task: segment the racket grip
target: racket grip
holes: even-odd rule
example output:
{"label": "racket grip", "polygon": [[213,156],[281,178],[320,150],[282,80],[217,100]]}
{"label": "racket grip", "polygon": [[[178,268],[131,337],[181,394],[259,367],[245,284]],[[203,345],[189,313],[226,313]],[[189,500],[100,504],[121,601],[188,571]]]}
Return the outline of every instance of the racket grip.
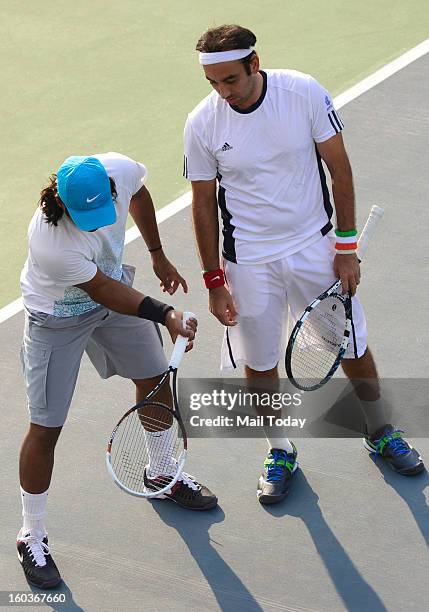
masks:
{"label": "racket grip", "polygon": [[358,241],[358,254],[359,260],[362,260],[368,247],[369,243],[372,238],[378,224],[384,214],[384,209],[376,205],[372,206],[372,207],[368,218]]}
{"label": "racket grip", "polygon": [[[181,362],[185,352],[189,339],[186,337],[178,335],[174,345],[173,351],[170,359],[169,366],[176,369],[178,368]],[[187,311],[183,312],[183,325],[185,328],[187,321],[191,318],[196,318],[194,313]]]}

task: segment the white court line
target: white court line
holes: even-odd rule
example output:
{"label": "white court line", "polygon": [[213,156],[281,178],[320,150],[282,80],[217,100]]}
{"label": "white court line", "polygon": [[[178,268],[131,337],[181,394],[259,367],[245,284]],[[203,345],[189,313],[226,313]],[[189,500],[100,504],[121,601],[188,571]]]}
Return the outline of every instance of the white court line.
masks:
{"label": "white court line", "polygon": [[[159,224],[189,206],[191,202],[191,192],[189,191],[184,194],[172,202],[160,209],[156,211],[156,215],[157,223]],[[141,236],[138,227],[134,226],[126,231],[125,240],[126,245]],[[0,318],[1,316],[1,310],[0,312]]]}
{"label": "white court line", "polygon": [[[424,41],[364,79],[341,94],[334,99],[334,105],[338,109],[347,104],[402,69],[423,56],[429,52],[429,38]],[[184,194],[175,200],[156,212],[157,223],[161,223],[176,214],[191,204],[191,192],[189,191]],[[0,324],[15,315],[23,309],[22,298],[18,298],[4,307],[0,309]],[[135,225],[126,231],[125,240],[125,245],[140,237],[140,233]]]}
{"label": "white court line", "polygon": [[429,52],[429,38],[391,62],[387,64],[378,70],[338,96],[334,99],[334,103],[337,108],[340,108],[377,85],[410,64],[423,56]]}
{"label": "white court line", "polygon": [[23,309],[22,298],[18,298],[1,309],[0,310],[0,323],[1,323],[12,317]]}

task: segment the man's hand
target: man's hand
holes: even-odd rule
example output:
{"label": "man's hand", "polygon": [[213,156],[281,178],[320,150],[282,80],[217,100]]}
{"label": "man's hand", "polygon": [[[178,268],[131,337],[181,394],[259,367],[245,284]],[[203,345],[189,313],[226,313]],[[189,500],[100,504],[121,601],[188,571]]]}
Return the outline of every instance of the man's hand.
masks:
{"label": "man's hand", "polygon": [[224,285],[213,289],[209,289],[209,310],[223,325],[230,326],[234,326],[237,324],[236,317],[238,313],[237,312],[231,295]]}
{"label": "man's hand", "polygon": [[195,338],[198,323],[196,319],[192,318],[187,321],[185,330],[183,323],[183,312],[174,310],[170,310],[167,314],[165,324],[170,335],[172,342],[175,343],[177,336],[181,335],[188,338],[189,340],[185,353],[193,348],[193,342]]}
{"label": "man's hand", "polygon": [[152,254],[152,263],[154,272],[160,281],[160,286],[163,291],[173,295],[176,291],[179,285],[182,285],[184,293],[188,293],[188,287],[184,278],[179,274],[177,270],[166,257],[162,250],[156,251]]}
{"label": "man's hand", "polygon": [[350,290],[352,295],[356,294],[357,286],[360,282],[360,266],[358,258],[356,254],[336,254],[334,260],[334,271],[336,275],[341,281],[343,290],[342,293],[345,294]]}
{"label": "man's hand", "polygon": [[180,275],[177,270],[169,261],[161,249],[158,250],[157,245],[161,245],[153,202],[149,192],[144,184],[139,191],[132,197],[130,205],[130,213],[136,224],[149,249],[151,244],[156,250],[151,253],[154,272],[161,282],[160,285],[164,292],[173,295],[176,291],[179,285],[182,285],[184,292],[187,293],[187,285],[185,280]]}

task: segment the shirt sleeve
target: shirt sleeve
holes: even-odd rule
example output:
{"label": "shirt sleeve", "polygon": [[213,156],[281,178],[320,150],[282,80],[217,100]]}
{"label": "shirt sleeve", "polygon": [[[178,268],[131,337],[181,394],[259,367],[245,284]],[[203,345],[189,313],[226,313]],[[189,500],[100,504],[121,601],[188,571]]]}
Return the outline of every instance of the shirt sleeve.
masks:
{"label": "shirt sleeve", "polygon": [[41,252],[34,254],[37,262],[43,272],[59,287],[68,287],[87,282],[93,278],[97,272],[97,265],[77,251],[71,250],[63,250],[60,257],[53,257],[45,252]]}
{"label": "shirt sleeve", "polygon": [[184,166],[183,173],[184,177],[191,181],[204,180],[211,180],[217,177],[217,161],[204,142],[200,134],[197,133],[188,116],[184,130]]}
{"label": "shirt sleeve", "polygon": [[312,76],[309,81],[309,91],[310,117],[312,129],[312,136],[315,142],[323,142],[342,131],[345,127],[334,106],[332,98],[327,90],[320,85]]}
{"label": "shirt sleeve", "polygon": [[106,155],[105,166],[109,176],[112,176],[117,184],[125,188],[129,193],[131,197],[139,191],[143,185],[147,177],[147,170],[144,164],[122,154],[113,152]]}

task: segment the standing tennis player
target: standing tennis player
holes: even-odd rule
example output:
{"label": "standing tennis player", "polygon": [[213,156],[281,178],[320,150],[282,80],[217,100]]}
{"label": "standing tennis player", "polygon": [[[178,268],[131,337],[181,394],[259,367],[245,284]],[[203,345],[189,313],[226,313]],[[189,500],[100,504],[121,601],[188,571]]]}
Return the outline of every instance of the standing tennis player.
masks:
{"label": "standing tennis player", "polygon": [[[277,365],[281,354],[282,327],[289,309],[292,319],[297,318],[308,304],[337,279],[341,279],[344,290],[352,292],[356,344],[349,347],[342,363],[344,371],[357,388],[357,381],[368,380],[357,389],[367,423],[366,448],[379,453],[398,473],[409,475],[419,473],[425,467],[419,455],[387,421],[379,391],[375,364],[367,343],[366,323],[361,303],[355,295],[360,279],[360,270],[357,256],[354,190],[350,165],[342,137],[343,124],[327,91],[310,75],[291,70],[260,70],[255,34],[238,25],[224,25],[207,30],[199,39],[196,47],[205,76],[214,91],[201,101],[188,116],[185,128],[184,175],[192,182],[194,227],[212,314],[226,327],[221,356],[221,368],[228,369],[244,363],[247,380],[278,379]],[[257,495],[261,503],[275,503],[286,495],[297,466],[297,450],[289,438],[269,438],[269,450],[258,485]],[[331,175],[337,227],[335,233],[331,221],[333,210],[321,160],[325,162]],[[218,205],[223,219],[222,263],[219,256]]]}
{"label": "standing tennis player", "polygon": [[[158,323],[166,326],[173,342],[179,333],[189,338],[191,349],[197,326],[196,319],[191,319],[185,330],[182,326],[182,313],[132,288],[134,269],[122,264],[127,216],[130,212],[151,254],[153,269],[164,291],[174,294],[180,284],[187,293],[187,283],[166,257],[161,246],[152,199],[144,183],[146,172],[144,165],[118,153],[109,153],[83,157],[68,157],[42,192],[39,206],[29,225],[29,254],[20,278],[26,315],[22,357],[31,424],[21,447],[20,472],[23,524],[17,539],[18,555],[28,581],[41,588],[55,587],[62,579],[50,553],[44,519],[54,460],[54,450],[71,403],[82,356],[85,350],[102,379],[116,374],[132,380],[135,385],[137,402],[144,398],[167,368]],[[186,508],[204,510],[215,506],[218,498],[184,472],[167,498]],[[170,388],[161,391],[159,401],[172,405]],[[150,489],[150,476],[146,474],[147,485]]]}

